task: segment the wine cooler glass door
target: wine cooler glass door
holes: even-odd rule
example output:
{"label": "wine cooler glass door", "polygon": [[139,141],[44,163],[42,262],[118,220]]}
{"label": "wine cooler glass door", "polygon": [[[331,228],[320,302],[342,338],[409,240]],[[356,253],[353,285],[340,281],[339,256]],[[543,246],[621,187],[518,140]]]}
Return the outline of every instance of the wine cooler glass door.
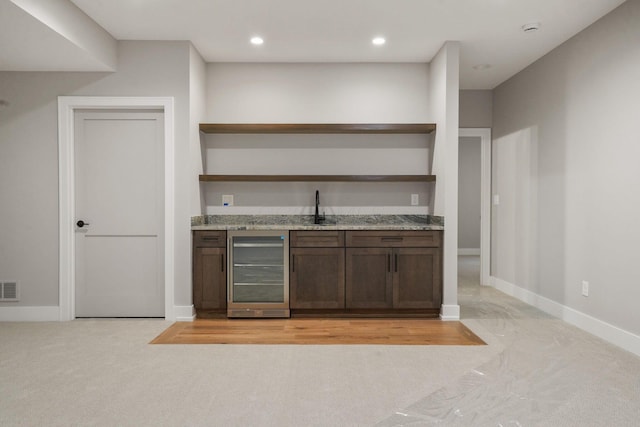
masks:
{"label": "wine cooler glass door", "polygon": [[231,257],[230,280],[230,294],[229,309],[248,309],[288,308],[288,236],[281,232],[257,235],[255,231],[252,235],[231,235],[230,240]]}

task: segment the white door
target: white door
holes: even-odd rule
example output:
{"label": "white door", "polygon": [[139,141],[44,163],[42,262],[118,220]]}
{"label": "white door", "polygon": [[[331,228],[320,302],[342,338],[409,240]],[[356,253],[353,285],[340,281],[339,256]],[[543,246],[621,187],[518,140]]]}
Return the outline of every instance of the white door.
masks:
{"label": "white door", "polygon": [[164,172],[163,168],[164,142],[163,111],[133,111],[85,110],[75,112],[75,242],[76,246],[75,273],[75,317],[164,317],[164,241],[163,237],[164,207]]}

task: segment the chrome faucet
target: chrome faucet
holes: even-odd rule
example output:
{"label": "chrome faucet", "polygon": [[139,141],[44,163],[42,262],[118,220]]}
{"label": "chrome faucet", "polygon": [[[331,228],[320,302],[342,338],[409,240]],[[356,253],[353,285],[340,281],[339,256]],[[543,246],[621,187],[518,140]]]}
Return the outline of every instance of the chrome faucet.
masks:
{"label": "chrome faucet", "polygon": [[314,224],[319,224],[323,221],[325,220],[325,216],[319,214],[319,190],[316,190],[315,197],[315,207]]}

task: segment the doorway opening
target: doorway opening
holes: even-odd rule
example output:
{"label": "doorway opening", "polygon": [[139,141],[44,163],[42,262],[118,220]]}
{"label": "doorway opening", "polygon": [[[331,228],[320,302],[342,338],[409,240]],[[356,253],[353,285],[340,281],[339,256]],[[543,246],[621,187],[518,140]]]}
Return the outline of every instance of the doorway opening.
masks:
{"label": "doorway opening", "polygon": [[[481,285],[490,286],[490,263],[491,189],[491,128],[459,128],[459,152],[462,158],[459,160],[473,162],[468,169],[459,164],[459,174],[463,175],[468,171],[472,172],[471,177],[459,178],[460,186],[465,185],[464,182],[475,182],[476,186],[472,189],[459,189],[459,195],[466,200],[459,200],[459,227],[468,227],[466,231],[459,231],[459,255],[479,257],[479,280]],[[479,186],[476,184],[479,176]],[[467,151],[466,144],[470,144]],[[466,204],[471,208],[465,208]],[[474,235],[479,232],[479,236]]]}

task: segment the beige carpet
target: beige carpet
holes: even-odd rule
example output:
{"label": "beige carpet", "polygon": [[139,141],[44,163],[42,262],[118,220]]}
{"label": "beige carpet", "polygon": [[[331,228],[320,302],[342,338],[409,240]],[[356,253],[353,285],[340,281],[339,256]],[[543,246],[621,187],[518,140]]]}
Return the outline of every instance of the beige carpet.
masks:
{"label": "beige carpet", "polygon": [[[0,426],[404,426],[637,426],[640,415],[640,359],[490,288],[483,288],[462,275],[459,293],[464,323],[488,344],[483,346],[278,345],[153,345],[147,344],[171,324],[161,320],[85,320],[62,323],[0,323]],[[473,270],[473,260],[462,261]]]}

